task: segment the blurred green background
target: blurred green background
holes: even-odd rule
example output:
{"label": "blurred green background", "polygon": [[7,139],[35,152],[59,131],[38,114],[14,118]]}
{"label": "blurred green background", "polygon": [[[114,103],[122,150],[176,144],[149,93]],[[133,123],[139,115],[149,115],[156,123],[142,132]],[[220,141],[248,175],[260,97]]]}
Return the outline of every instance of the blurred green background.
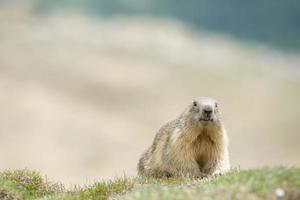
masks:
{"label": "blurred green background", "polygon": [[189,1],[169,0],[162,1],[130,0],[50,0],[7,1],[1,0],[0,5],[0,154],[0,169],[28,167],[39,170],[53,179],[63,181],[67,184],[83,184],[98,179],[105,179],[124,175],[135,176],[137,160],[141,154],[151,143],[157,130],[166,122],[177,117],[194,96],[212,96],[220,102],[224,122],[230,138],[230,154],[233,167],[249,168],[270,165],[299,165],[300,113],[300,25],[300,2],[291,0],[283,1],[223,1],[193,0]]}
{"label": "blurred green background", "polygon": [[127,15],[132,16],[147,15],[179,20],[199,28],[228,34],[245,40],[262,42],[276,47],[296,49],[300,48],[300,11],[300,2],[296,0],[288,0],[284,1],[278,0],[271,1],[267,0],[256,0],[248,1],[230,0],[226,1],[218,0],[191,0],[187,1],[177,0],[167,0],[163,1],[157,0],[74,0],[40,0],[36,7],[40,12],[49,12],[66,9],[75,9],[83,12],[89,14],[100,16]]}

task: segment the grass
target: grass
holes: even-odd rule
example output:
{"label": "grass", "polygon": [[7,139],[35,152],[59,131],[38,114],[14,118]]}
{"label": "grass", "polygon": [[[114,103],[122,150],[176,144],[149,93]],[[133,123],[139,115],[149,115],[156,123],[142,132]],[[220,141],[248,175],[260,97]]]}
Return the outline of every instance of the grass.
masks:
{"label": "grass", "polygon": [[[126,178],[126,177],[104,182],[97,182],[90,186],[82,187],[78,187],[68,190],[61,184],[49,182],[46,178],[44,178],[37,172],[25,169],[26,170],[6,171],[0,173],[0,200],[19,200],[23,199],[28,200],[89,200],[116,199],[217,199],[252,199],[256,200],[265,199],[300,199],[300,168],[291,168],[280,166],[278,167],[267,167],[258,169],[244,170],[233,170],[225,175],[221,176],[202,179],[195,179],[186,177],[153,179],[155,178]],[[284,193],[283,197],[279,197],[282,192]]]}
{"label": "grass", "polygon": [[17,170],[15,171],[7,171],[0,173],[0,199],[35,199],[37,198],[55,194],[64,190],[62,185],[48,182],[47,179],[43,179],[40,174],[34,171],[26,170]]}

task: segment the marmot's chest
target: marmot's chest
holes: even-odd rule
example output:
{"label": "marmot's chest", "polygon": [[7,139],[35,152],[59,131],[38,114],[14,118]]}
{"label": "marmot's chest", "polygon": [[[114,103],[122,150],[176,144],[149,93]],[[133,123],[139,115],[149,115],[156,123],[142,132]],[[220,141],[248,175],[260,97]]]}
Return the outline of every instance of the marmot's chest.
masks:
{"label": "marmot's chest", "polygon": [[218,158],[218,146],[216,142],[211,139],[208,135],[200,135],[193,143],[194,157],[200,169],[200,170],[206,168],[207,165],[211,165],[210,164],[215,162]]}

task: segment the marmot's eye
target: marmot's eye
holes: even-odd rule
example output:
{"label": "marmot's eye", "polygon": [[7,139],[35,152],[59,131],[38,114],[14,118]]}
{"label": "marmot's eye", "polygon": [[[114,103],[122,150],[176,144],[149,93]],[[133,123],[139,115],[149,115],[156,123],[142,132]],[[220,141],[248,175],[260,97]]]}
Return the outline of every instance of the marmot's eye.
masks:
{"label": "marmot's eye", "polygon": [[198,105],[196,101],[193,101],[193,106],[197,107],[196,106]]}

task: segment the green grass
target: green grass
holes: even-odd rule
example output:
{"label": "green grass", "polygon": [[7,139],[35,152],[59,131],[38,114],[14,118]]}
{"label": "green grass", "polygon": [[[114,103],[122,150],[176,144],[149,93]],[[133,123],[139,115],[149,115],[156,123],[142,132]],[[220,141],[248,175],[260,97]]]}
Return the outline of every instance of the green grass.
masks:
{"label": "green grass", "polygon": [[57,183],[52,183],[48,182],[44,177],[44,180],[38,172],[32,171],[26,169],[24,170],[7,171],[0,173],[0,199],[36,199],[42,197],[53,195],[59,193],[63,193],[64,189],[62,185]]}
{"label": "green grass", "polygon": [[223,199],[274,199],[278,199],[275,191],[279,189],[284,190],[285,194],[283,199],[300,199],[300,168],[290,168],[289,167],[267,167],[258,169],[244,170],[233,170],[225,175],[221,176],[202,179],[195,179],[186,177],[170,178],[162,178],[158,179],[152,178],[121,178],[109,181],[97,182],[90,186],[82,187],[78,187],[68,190],[64,188],[62,184],[54,183],[50,182],[35,171],[26,170],[7,171],[0,173],[0,200],[4,199],[8,200],[19,199],[32,200],[30,199],[49,200],[55,199],[66,200],[99,200],[111,198],[112,199]]}

